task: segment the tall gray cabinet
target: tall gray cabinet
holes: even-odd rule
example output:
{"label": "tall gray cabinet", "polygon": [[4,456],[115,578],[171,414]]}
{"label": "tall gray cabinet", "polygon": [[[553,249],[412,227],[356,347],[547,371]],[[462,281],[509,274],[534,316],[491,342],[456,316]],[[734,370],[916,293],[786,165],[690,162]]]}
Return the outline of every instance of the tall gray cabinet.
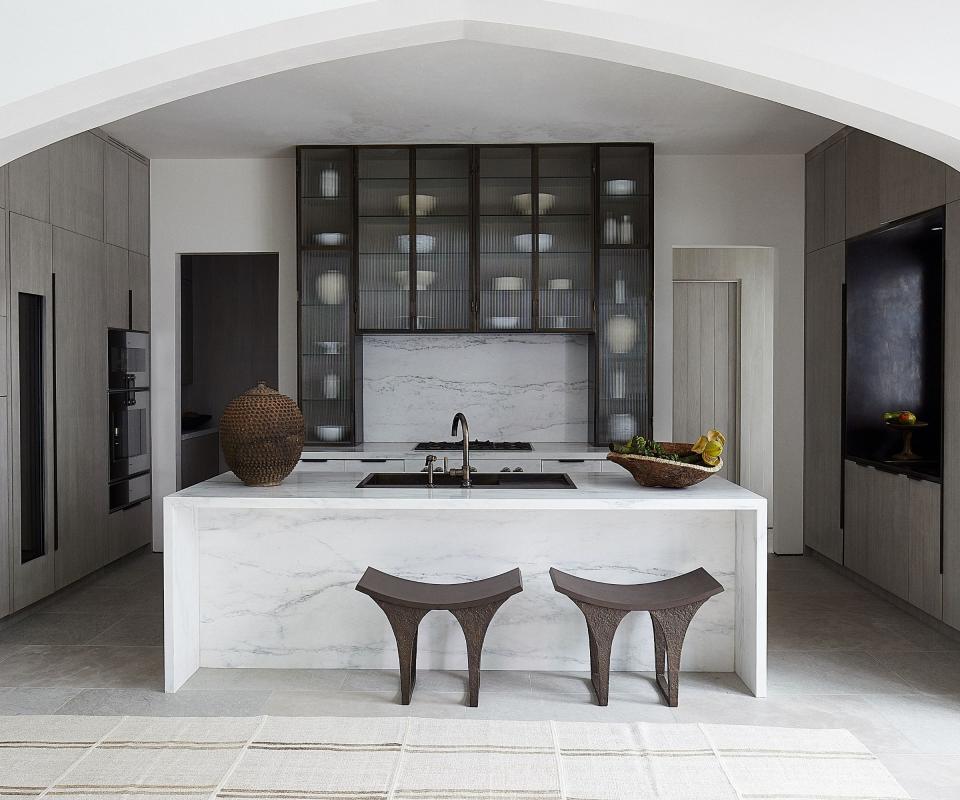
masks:
{"label": "tall gray cabinet", "polygon": [[[941,162],[859,130],[845,129],[810,152],[806,160],[804,527],[805,545],[928,614],[960,629],[960,470],[951,459],[960,429],[960,176]],[[843,438],[845,265],[847,241],[897,220],[944,205],[950,200],[957,200],[947,207],[945,272],[944,411],[944,461],[942,478],[900,472],[845,456]]]}
{"label": "tall gray cabinet", "polygon": [[[107,328],[149,329],[149,164],[145,159],[101,132],[89,130],[0,167],[0,446],[4,456],[0,461],[0,615],[19,610],[151,540],[150,501],[123,512],[108,513]],[[42,408],[40,419],[31,410]]]}

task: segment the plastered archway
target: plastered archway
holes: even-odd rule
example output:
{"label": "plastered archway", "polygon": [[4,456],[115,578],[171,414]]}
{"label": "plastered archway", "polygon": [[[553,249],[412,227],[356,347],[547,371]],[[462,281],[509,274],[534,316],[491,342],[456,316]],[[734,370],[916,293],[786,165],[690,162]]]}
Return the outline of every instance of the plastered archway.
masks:
{"label": "plastered archway", "polygon": [[922,39],[909,35],[913,17],[899,18],[896,25],[870,3],[839,4],[808,0],[801,13],[784,6],[743,0],[735,5],[683,0],[667,4],[599,0],[559,3],[542,0],[395,0],[323,2],[280,0],[270,4],[248,0],[209,0],[202,4],[171,0],[135,3],[121,19],[112,4],[84,4],[83,12],[65,20],[75,5],[61,0],[41,0],[10,11],[7,44],[0,62],[0,164],[72,134],[180,98],[241,81],[313,63],[421,44],[466,40],[527,47],[608,60],[689,77],[793,106],[867,130],[960,166],[960,91],[947,79],[956,47],[937,47],[941,33],[960,26],[960,12],[934,0],[918,0],[910,9],[926,33]]}

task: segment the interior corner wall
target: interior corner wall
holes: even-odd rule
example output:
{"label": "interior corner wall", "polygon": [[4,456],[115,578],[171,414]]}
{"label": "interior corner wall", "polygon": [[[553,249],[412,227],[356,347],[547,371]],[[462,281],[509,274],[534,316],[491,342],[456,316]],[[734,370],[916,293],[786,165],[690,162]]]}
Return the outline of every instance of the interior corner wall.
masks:
{"label": "interior corner wall", "polygon": [[788,554],[803,552],[803,514],[804,310],[804,188],[803,155],[739,156],[707,156],[656,156],[654,168],[655,214],[654,290],[655,296],[654,345],[654,433],[658,440],[672,437],[672,308],[673,247],[681,246],[766,246],[776,248],[774,331],[774,494],[771,543],[774,552]]}
{"label": "interior corner wall", "polygon": [[297,313],[295,163],[293,158],[268,159],[152,159],[151,164],[151,221],[152,457],[154,550],[162,550],[162,497],[177,490],[180,433],[179,324],[180,255],[191,253],[277,253],[279,262],[278,335],[279,346],[278,387],[281,392],[297,397]]}

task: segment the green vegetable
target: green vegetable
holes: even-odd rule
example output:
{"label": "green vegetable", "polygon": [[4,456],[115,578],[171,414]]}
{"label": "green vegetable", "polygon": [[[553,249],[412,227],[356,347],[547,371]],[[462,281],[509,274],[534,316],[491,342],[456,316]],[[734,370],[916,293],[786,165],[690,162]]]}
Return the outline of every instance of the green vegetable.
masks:
{"label": "green vegetable", "polygon": [[641,436],[634,436],[632,439],[620,445],[615,445],[611,443],[610,447],[612,451],[620,454],[639,455],[660,458],[672,461],[682,461],[681,456],[671,453],[667,453],[663,448],[661,444],[654,441],[648,440]]}
{"label": "green vegetable", "polygon": [[637,436],[619,445],[613,443],[609,445],[611,451],[623,455],[638,455],[689,464],[706,464],[710,466],[715,466],[719,463],[725,442],[723,434],[715,430],[710,430],[705,436],[701,436],[693,446],[692,452],[684,454],[667,453],[660,443]]}

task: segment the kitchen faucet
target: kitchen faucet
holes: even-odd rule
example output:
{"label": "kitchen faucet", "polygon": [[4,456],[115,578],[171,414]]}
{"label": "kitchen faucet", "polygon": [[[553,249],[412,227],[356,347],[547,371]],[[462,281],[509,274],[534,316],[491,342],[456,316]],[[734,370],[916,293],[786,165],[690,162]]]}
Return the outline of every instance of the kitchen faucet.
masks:
{"label": "kitchen faucet", "polygon": [[460,476],[462,480],[461,486],[468,489],[471,485],[470,477],[471,473],[469,458],[469,428],[467,420],[465,416],[462,412],[457,412],[454,417],[452,424],[451,435],[456,436],[458,432],[458,425],[462,431],[463,464],[460,470],[454,469],[450,470],[450,474],[454,476]]}

